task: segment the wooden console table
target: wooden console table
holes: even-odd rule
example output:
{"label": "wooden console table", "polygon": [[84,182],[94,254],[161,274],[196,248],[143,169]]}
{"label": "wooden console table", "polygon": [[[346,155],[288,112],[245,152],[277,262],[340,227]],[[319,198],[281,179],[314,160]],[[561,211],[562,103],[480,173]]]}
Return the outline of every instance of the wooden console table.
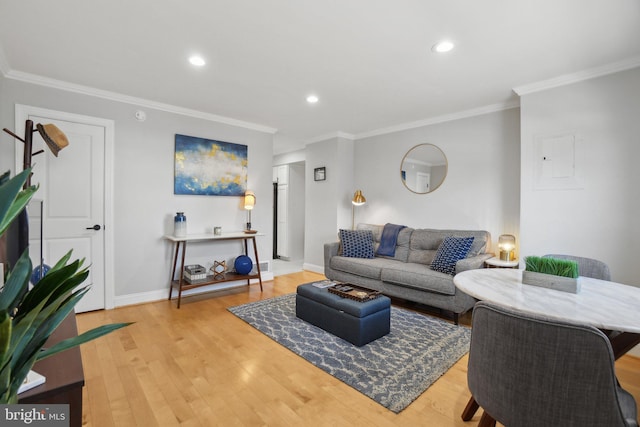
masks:
{"label": "wooden console table", "polygon": [[[20,404],[69,404],[70,416],[70,426],[82,426],[82,388],[84,384],[84,378],[80,348],[75,347],[49,357],[38,362],[34,365],[33,370],[45,376],[46,380],[44,384],[40,385],[18,395]],[[45,345],[46,348],[63,340],[78,335],[75,316],[72,311],[52,334]]]}
{"label": "wooden console table", "polygon": [[[170,281],[169,300],[172,299],[173,288],[176,287],[178,291],[178,295],[177,308],[180,308],[182,293],[185,290],[226,282],[235,281],[246,280],[249,286],[251,279],[258,279],[262,292],[263,288],[258,253],[255,237],[264,235],[260,233],[249,234],[242,232],[232,232],[219,235],[209,234],[195,234],[184,237],[178,237],[171,235],[165,235],[164,238],[174,243],[174,255]],[[188,242],[207,242],[228,241],[230,240],[240,240],[244,241],[244,254],[248,256],[248,242],[251,241],[253,245],[257,273],[244,275],[235,273],[226,272],[222,278],[213,279],[209,278],[192,283],[187,282],[184,278],[185,255]],[[178,260],[180,249],[182,249],[179,270],[178,269]],[[176,279],[176,270],[179,274]]]}

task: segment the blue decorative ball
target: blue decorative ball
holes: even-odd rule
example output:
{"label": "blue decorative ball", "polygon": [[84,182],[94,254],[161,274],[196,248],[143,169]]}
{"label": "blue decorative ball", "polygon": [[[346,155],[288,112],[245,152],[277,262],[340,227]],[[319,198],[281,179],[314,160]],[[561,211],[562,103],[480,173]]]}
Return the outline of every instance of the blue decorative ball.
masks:
{"label": "blue decorative ball", "polygon": [[30,280],[33,285],[36,285],[47,273],[51,268],[51,267],[45,264],[42,264],[42,266],[39,265],[34,268],[31,275]]}
{"label": "blue decorative ball", "polygon": [[237,273],[245,275],[250,273],[252,269],[253,265],[251,258],[245,255],[242,255],[237,257],[234,263],[234,266]]}

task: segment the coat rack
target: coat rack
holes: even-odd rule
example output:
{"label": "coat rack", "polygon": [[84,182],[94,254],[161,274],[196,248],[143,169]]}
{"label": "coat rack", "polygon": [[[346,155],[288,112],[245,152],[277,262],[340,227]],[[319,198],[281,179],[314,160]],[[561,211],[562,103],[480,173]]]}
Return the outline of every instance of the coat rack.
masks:
{"label": "coat rack", "polygon": [[[53,154],[57,157],[60,150],[69,145],[66,135],[56,126],[52,124],[36,124],[35,129],[33,120],[26,120],[24,138],[21,137],[6,128],[2,130],[20,141],[24,143],[23,162],[23,170],[31,168],[33,156],[44,152],[43,149],[33,153],[33,134],[37,131],[41,136]],[[15,224],[17,228],[8,232],[11,236],[17,240],[16,253],[8,255],[9,264],[13,267],[22,253],[28,248],[29,234],[29,225],[28,220],[27,211],[25,208],[19,215]],[[31,187],[31,173],[23,186],[24,189]],[[42,265],[42,248],[41,250],[41,267]],[[42,215],[40,219],[42,226]]]}
{"label": "coat rack", "polygon": [[[34,122],[31,120],[26,120],[25,125],[25,136],[22,138],[6,128],[2,130],[24,143],[23,162],[23,170],[30,168],[32,164],[32,157],[36,155],[44,152],[43,149],[33,153],[33,132],[39,132],[45,142],[55,156],[57,157],[60,150],[69,145],[66,135],[56,126],[52,124],[37,124],[34,131]],[[31,176],[29,176],[24,186],[25,189],[31,186]]]}

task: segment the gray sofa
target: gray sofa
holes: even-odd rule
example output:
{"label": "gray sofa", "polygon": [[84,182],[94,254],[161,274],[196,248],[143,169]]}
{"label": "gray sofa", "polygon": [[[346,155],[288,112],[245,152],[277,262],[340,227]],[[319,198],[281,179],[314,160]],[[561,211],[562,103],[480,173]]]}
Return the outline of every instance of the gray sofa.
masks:
{"label": "gray sofa", "polygon": [[[484,267],[484,261],[494,256],[490,252],[490,232],[477,230],[453,230],[415,229],[406,227],[398,233],[394,257],[376,255],[374,258],[356,258],[341,256],[340,242],[325,243],[324,248],[324,271],[328,279],[345,282],[380,291],[386,295],[424,304],[453,312],[456,325],[459,316],[472,308],[475,302],[474,298],[463,293],[456,288],[451,275],[432,270],[430,266],[438,248],[445,237],[449,236],[462,237],[475,237],[466,259],[456,262],[456,274],[462,271]],[[375,250],[377,252],[384,225],[358,224],[357,230],[372,230]]]}

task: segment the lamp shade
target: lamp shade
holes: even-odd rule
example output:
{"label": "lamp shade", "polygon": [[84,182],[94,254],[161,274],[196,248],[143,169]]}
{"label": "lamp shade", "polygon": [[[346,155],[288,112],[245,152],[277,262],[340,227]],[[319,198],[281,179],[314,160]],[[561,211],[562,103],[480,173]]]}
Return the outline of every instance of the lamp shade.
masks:
{"label": "lamp shade", "polygon": [[245,193],[244,198],[244,209],[247,210],[251,210],[254,208],[256,201],[256,197],[253,191],[249,190],[248,189]]}
{"label": "lamp shade", "polygon": [[506,261],[510,261],[514,259],[515,255],[516,241],[515,236],[511,235],[506,234],[499,236],[498,246],[500,253],[500,259]]}
{"label": "lamp shade", "polygon": [[352,204],[356,206],[364,205],[366,203],[366,199],[363,195],[361,190],[356,190],[356,191],[352,200]]}

